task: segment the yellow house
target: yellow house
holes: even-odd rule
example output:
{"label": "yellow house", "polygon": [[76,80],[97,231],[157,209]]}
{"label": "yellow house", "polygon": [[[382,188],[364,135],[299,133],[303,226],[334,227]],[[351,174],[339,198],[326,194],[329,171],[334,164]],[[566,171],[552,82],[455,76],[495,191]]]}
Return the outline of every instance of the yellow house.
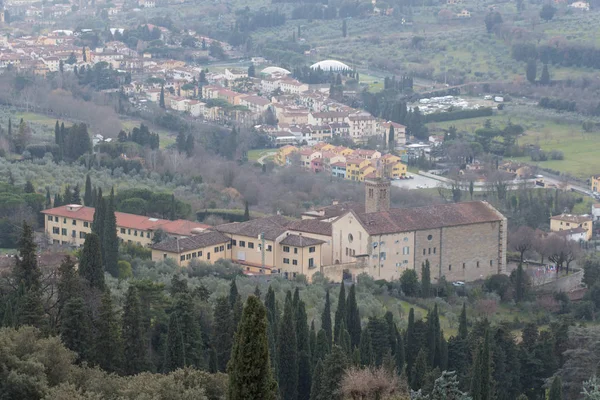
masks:
{"label": "yellow house", "polygon": [[380,157],[380,159],[382,164],[385,165],[389,165],[394,164],[401,161],[401,158],[398,156],[391,154],[386,154]]}
{"label": "yellow house", "polygon": [[310,282],[314,273],[321,270],[322,262],[322,246],[325,241],[294,232],[289,225],[293,222],[282,216],[271,216],[238,223],[237,222],[216,226],[214,229],[231,238],[231,259],[244,267],[246,273],[257,271],[264,274],[269,274],[273,272],[279,273],[286,278],[293,278],[300,274],[304,274]]}
{"label": "yellow house", "polygon": [[334,147],[331,151],[344,156],[344,157],[348,157],[354,153],[354,150],[343,146],[337,146],[339,147]]}
{"label": "yellow house", "polygon": [[593,223],[591,215],[579,215],[565,214],[561,214],[556,216],[551,217],[550,222],[550,230],[553,232],[557,232],[582,228],[585,229],[585,234],[586,240],[591,240],[593,233]]}
{"label": "yellow house", "polygon": [[[172,221],[144,216],[119,212],[115,212],[117,227],[117,235],[121,241],[138,244],[144,246],[150,245],[156,231],[161,230],[170,236],[183,237],[202,232],[210,226],[186,220],[178,220]],[[86,234],[90,233],[95,209],[77,204],[71,204],[41,211],[45,216],[45,231],[54,244],[58,244],[80,246],[84,244]]]}
{"label": "yellow house", "polygon": [[324,152],[328,152],[335,148],[336,147],[332,145],[327,143],[321,142],[319,143],[318,143],[313,146],[312,147],[313,150],[318,151]]}
{"label": "yellow house", "polygon": [[175,260],[178,266],[183,267],[188,266],[191,261],[198,261],[213,262],[219,259],[225,258],[227,259],[231,258],[231,241],[227,236],[219,232],[204,232],[197,235],[181,239],[177,238],[171,238],[163,241],[152,246],[152,261],[160,261],[169,258]]}
{"label": "yellow house", "polygon": [[404,164],[398,161],[398,162],[391,164],[387,164],[385,167],[385,172],[387,177],[393,179],[398,179],[401,177],[406,176],[407,170],[407,166]]}
{"label": "yellow house", "polygon": [[345,179],[349,180],[358,181],[364,181],[364,172],[362,173],[363,179],[360,179],[361,175],[361,170],[368,166],[375,170],[370,164],[371,164],[370,160],[364,159],[351,159],[346,161],[346,175]]}
{"label": "yellow house", "polygon": [[600,192],[600,175],[596,175],[591,177],[591,188],[592,192]]}
{"label": "yellow house", "polygon": [[277,153],[274,157],[274,162],[278,165],[282,166],[286,165],[286,160],[289,155],[293,153],[298,151],[298,148],[289,144],[278,149]]}

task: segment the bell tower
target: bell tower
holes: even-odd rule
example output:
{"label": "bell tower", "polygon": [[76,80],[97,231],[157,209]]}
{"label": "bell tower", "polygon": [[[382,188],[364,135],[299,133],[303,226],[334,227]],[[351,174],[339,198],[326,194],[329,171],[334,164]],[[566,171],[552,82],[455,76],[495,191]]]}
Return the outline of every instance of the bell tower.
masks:
{"label": "bell tower", "polygon": [[365,179],[365,213],[371,213],[390,210],[390,193],[391,185],[389,180],[385,178],[375,178],[371,179]]}

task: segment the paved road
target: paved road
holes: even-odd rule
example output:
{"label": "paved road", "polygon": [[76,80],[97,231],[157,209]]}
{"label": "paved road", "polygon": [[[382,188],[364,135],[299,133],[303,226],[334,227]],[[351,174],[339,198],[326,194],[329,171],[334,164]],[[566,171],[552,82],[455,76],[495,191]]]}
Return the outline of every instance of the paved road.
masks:
{"label": "paved road", "polygon": [[257,162],[262,165],[265,163],[265,159],[268,157],[272,156],[276,154],[276,151],[272,151],[265,154],[258,159]]}

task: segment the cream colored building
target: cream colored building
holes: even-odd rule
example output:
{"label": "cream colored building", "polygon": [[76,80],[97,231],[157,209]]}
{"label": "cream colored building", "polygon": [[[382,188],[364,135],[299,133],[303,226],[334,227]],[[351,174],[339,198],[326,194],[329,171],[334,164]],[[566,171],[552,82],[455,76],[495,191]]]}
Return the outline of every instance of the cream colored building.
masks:
{"label": "cream colored building", "polygon": [[[182,238],[202,232],[210,226],[186,220],[177,220],[173,221],[119,212],[115,212],[117,224],[117,235],[121,241],[138,244],[145,246],[151,244],[156,230],[162,230],[168,235]],[[93,207],[88,207],[76,204],[71,204],[41,211],[45,216],[45,231],[54,244],[82,246],[85,240],[85,235],[91,232],[91,227],[95,210]]]}
{"label": "cream colored building", "polygon": [[592,216],[586,214],[586,215],[561,214],[556,216],[551,217],[550,222],[550,230],[553,232],[557,232],[582,228],[586,230],[585,240],[590,240],[593,235],[593,220]]}
{"label": "cream colored building", "polygon": [[169,258],[174,259],[180,267],[187,267],[191,261],[196,261],[213,262],[219,259],[231,259],[231,242],[229,237],[218,232],[209,231],[185,238],[171,238],[163,241],[152,246],[152,261],[160,261]]}
{"label": "cream colored building", "polygon": [[473,281],[506,271],[506,218],[486,202],[472,202],[403,209],[389,209],[389,181],[366,181],[366,212],[357,212],[351,209],[332,222],[333,265],[347,265],[351,274],[354,267],[360,273],[363,269],[376,279],[397,280],[406,269],[415,269],[420,275],[422,264],[428,259],[431,266],[431,276],[435,282],[443,275],[449,281]]}

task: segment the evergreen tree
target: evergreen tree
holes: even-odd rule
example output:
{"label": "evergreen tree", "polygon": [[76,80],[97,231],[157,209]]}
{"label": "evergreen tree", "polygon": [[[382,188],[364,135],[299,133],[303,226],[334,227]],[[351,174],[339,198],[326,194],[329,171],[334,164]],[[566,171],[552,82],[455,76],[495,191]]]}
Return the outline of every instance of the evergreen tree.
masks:
{"label": "evergreen tree", "polygon": [[330,354],[328,355],[323,364],[323,370],[321,386],[321,399],[341,400],[342,398],[339,388],[341,382],[348,364],[348,360],[342,349],[338,346],[334,345]]}
{"label": "evergreen tree", "polygon": [[60,147],[62,143],[62,139],[60,133],[60,126],[58,120],[57,120],[55,124],[54,135],[55,140],[55,144],[56,144]]}
{"label": "evergreen tree", "polygon": [[421,283],[421,291],[422,297],[426,298],[430,297],[431,293],[431,283],[430,268],[430,264],[429,260],[427,260],[422,264]]}
{"label": "evergreen tree", "polygon": [[79,296],[68,299],[61,313],[61,318],[60,333],[61,339],[65,346],[78,354],[79,360],[88,360],[90,356],[90,351],[92,344],[90,321],[89,312],[87,307],[82,297]]}
{"label": "evergreen tree", "polygon": [[187,157],[191,157],[194,155],[194,151],[195,143],[194,136],[191,134],[190,133],[187,137],[186,142],[186,151]]}
{"label": "evergreen tree", "polygon": [[563,399],[562,392],[562,382],[560,376],[555,376],[553,380],[552,379],[552,384],[549,390],[548,396],[548,400],[561,400]]}
{"label": "evergreen tree", "polygon": [[164,86],[161,86],[161,88],[159,100],[159,107],[165,109],[165,99],[164,90]]}
{"label": "evergreen tree", "polygon": [[310,329],[309,334],[309,345],[311,360],[311,368],[314,368],[316,362],[315,361],[315,352],[317,341],[317,332],[316,332],[314,320],[312,320]]}
{"label": "evergreen tree", "polygon": [[305,304],[302,300],[298,300],[297,305],[295,308],[295,324],[297,336],[298,368],[298,400],[308,400],[309,398],[311,386],[311,371],[312,367],[310,353],[309,334]]}
{"label": "evergreen tree", "polygon": [[388,148],[391,150],[389,151],[394,151],[395,147],[395,133],[393,124],[390,124],[390,126],[388,134]]}
{"label": "evergreen tree", "polygon": [[214,312],[214,328],[213,337],[214,349],[216,353],[217,367],[218,371],[225,372],[229,361],[233,342],[233,325],[232,312],[227,297],[219,297],[216,302]]}
{"label": "evergreen tree", "polygon": [[108,202],[106,204],[103,227],[102,244],[102,257],[105,270],[114,277],[118,277],[119,271],[118,267],[119,255],[119,239],[117,235],[117,229],[115,209],[116,207],[114,193],[114,187],[111,191]]}
{"label": "evergreen tree", "polygon": [[277,384],[273,378],[269,360],[267,337],[267,326],[266,309],[255,296],[249,296],[235,338],[230,361],[228,365],[229,389],[228,400],[275,400],[277,396]]}
{"label": "evergreen tree", "polygon": [[519,263],[515,275],[515,301],[518,303],[525,299],[526,291],[526,277],[521,263]]}
{"label": "evergreen tree", "polygon": [[320,329],[317,334],[316,341],[316,346],[314,350],[314,360],[315,364],[318,360],[324,361],[327,355],[330,353],[331,345],[324,329]]}
{"label": "evergreen tree", "polygon": [[430,373],[429,367],[427,361],[427,356],[425,348],[421,348],[417,356],[412,370],[411,379],[411,388],[414,390],[418,390],[422,388],[426,381],[426,376]]}
{"label": "evergreen tree", "polygon": [[79,267],[79,275],[86,280],[90,287],[99,289],[100,290],[104,290],[105,286],[104,275],[104,271],[102,265],[102,260],[99,237],[95,233],[91,233],[86,236],[83,248],[81,255]]}
{"label": "evergreen tree", "polygon": [[405,353],[404,342],[401,334],[397,331],[396,330],[397,342],[397,348],[395,356],[396,362],[396,369],[398,374],[400,374],[404,371],[405,361]]}
{"label": "evergreen tree", "polygon": [[331,345],[333,332],[332,334],[331,308],[329,290],[327,290],[326,293],[324,309],[321,318],[321,328],[325,331],[328,341],[330,347]]}
{"label": "evergreen tree", "polygon": [[76,185],[73,190],[72,194],[71,203],[74,204],[81,204],[80,188],[78,183]]}
{"label": "evergreen tree", "polygon": [[184,292],[176,295],[174,306],[169,316],[169,328],[167,337],[164,366],[165,372],[173,371],[180,368],[189,367],[200,368],[204,366],[204,362],[202,354],[203,345],[199,323],[199,319],[194,310],[194,306],[193,299],[190,293]]}
{"label": "evergreen tree", "polygon": [[28,194],[35,193],[35,189],[31,181],[27,180],[25,185],[24,186],[24,190],[23,188],[24,193],[30,193]]}
{"label": "evergreen tree", "polygon": [[429,312],[427,317],[428,331],[427,335],[428,347],[429,355],[428,364],[433,368],[440,367],[441,359],[441,334],[438,311],[437,304],[435,304],[433,311]]}
{"label": "evergreen tree", "polygon": [[132,284],[128,289],[123,310],[121,337],[124,345],[123,350],[124,359],[123,366],[123,372],[128,375],[133,375],[144,371],[147,367],[147,349],[143,327],[140,300],[137,288]]}
{"label": "evergreen tree", "polygon": [[531,83],[535,83],[536,79],[537,71],[537,66],[536,61],[534,58],[530,58],[527,63],[526,70],[526,76],[527,80]]}
{"label": "evergreen tree", "polygon": [[366,329],[368,329],[370,334],[371,339],[374,363],[375,366],[381,366],[385,355],[389,352],[391,352],[388,328],[386,321],[382,318],[370,317]]}
{"label": "evergreen tree", "polygon": [[68,300],[72,298],[79,297],[82,295],[82,290],[79,277],[77,271],[75,260],[70,256],[66,256],[63,260],[58,268],[57,299],[57,312],[60,320],[63,310]]}
{"label": "evergreen tree", "polygon": [[104,233],[105,211],[106,204],[102,194],[101,188],[99,188],[97,194],[95,202],[95,210],[93,218],[91,229],[92,233],[94,233],[100,237]]}
{"label": "evergreen tree", "polygon": [[65,188],[62,199],[63,199],[63,203],[66,205],[73,204],[72,192],[71,189],[70,185],[67,185]]}
{"label": "evergreen tree", "polygon": [[37,246],[34,239],[33,227],[24,222],[22,226],[22,231],[18,243],[18,254],[12,275],[17,286],[21,285],[26,292],[32,290],[39,290],[41,285],[40,284],[41,272],[38,265],[37,250]]}
{"label": "evergreen tree", "polygon": [[358,347],[361,340],[361,320],[356,298],[356,289],[354,283],[350,289],[349,294],[347,299],[346,312],[346,327],[350,336],[352,349]]}
{"label": "evergreen tree", "polygon": [[466,308],[466,303],[463,303],[463,305],[459,320],[458,337],[462,339],[467,339],[468,335],[467,319]]}
{"label": "evergreen tree", "polygon": [[94,354],[93,359],[96,364],[105,371],[110,372],[119,372],[121,368],[122,358],[122,345],[119,326],[119,321],[113,306],[111,294],[107,288],[102,297],[98,313],[98,318],[96,324],[96,333],[94,343]]}
{"label": "evergreen tree", "polygon": [[360,343],[359,347],[360,353],[360,361],[361,365],[366,367],[375,365],[374,364],[373,352],[369,328],[362,331]]}
{"label": "evergreen tree", "polygon": [[545,63],[543,67],[542,73],[540,79],[540,84],[545,85],[551,84],[550,83],[550,75],[548,69],[548,64]]}
{"label": "evergreen tree", "polygon": [[296,400],[298,392],[298,360],[297,339],[294,318],[294,311],[290,292],[288,292],[286,298],[283,316],[280,324],[277,350],[278,358],[278,380],[281,397],[284,399]]}
{"label": "evergreen tree", "polygon": [[248,201],[244,201],[244,207],[245,205],[244,214],[243,220],[245,221],[249,221],[250,219],[249,205]]}
{"label": "evergreen tree", "polygon": [[177,212],[176,200],[174,194],[172,194],[171,197],[170,216],[169,218],[173,221],[176,220]]}
{"label": "evergreen tree", "polygon": [[347,23],[346,19],[343,19],[342,30],[342,36],[345,38],[347,35]]}
{"label": "evergreen tree", "polygon": [[410,377],[416,356],[416,352],[418,349],[418,345],[416,336],[415,331],[415,323],[414,308],[411,307],[409,311],[408,323],[406,332],[405,349],[405,354],[407,367],[407,371]]}
{"label": "evergreen tree", "polygon": [[90,207],[94,206],[93,205],[93,190],[89,173],[86,177],[85,187],[84,200],[84,205]]}
{"label": "evergreen tree", "polygon": [[45,207],[45,209],[48,209],[52,207],[52,199],[50,191],[50,190],[47,186],[46,190]]}
{"label": "evergreen tree", "polygon": [[181,129],[176,138],[176,147],[179,153],[183,153],[186,152],[186,145],[187,139],[185,133]]}
{"label": "evergreen tree", "polygon": [[265,298],[265,305],[267,312],[267,319],[268,323],[267,328],[269,350],[269,354],[271,362],[271,366],[275,372],[277,369],[277,344],[279,321],[279,313],[275,297],[275,293],[270,285]]}
{"label": "evergreen tree", "polygon": [[316,364],[315,368],[313,372],[313,377],[310,394],[310,400],[322,400],[321,394],[321,390],[323,379],[323,363],[320,359]]}
{"label": "evergreen tree", "polygon": [[489,331],[486,330],[483,343],[480,344],[475,360],[473,370],[473,374],[471,386],[471,395],[474,400],[492,400],[492,377],[490,353],[490,338]]}
{"label": "evergreen tree", "polygon": [[251,64],[249,68],[248,69],[248,77],[255,77],[255,68],[254,64]]}
{"label": "evergreen tree", "polygon": [[230,286],[229,297],[228,297],[230,306],[233,310],[233,307],[239,296],[239,293],[237,287],[235,278],[231,280]]}
{"label": "evergreen tree", "polygon": [[56,193],[54,197],[53,203],[53,207],[61,207],[59,206],[63,205],[62,203],[62,199],[60,195],[61,194]]}
{"label": "evergreen tree", "polygon": [[339,344],[339,336],[341,329],[342,322],[346,317],[346,305],[345,286],[343,282],[341,283],[339,294],[337,308],[335,314],[334,337],[333,335],[334,343]]}

